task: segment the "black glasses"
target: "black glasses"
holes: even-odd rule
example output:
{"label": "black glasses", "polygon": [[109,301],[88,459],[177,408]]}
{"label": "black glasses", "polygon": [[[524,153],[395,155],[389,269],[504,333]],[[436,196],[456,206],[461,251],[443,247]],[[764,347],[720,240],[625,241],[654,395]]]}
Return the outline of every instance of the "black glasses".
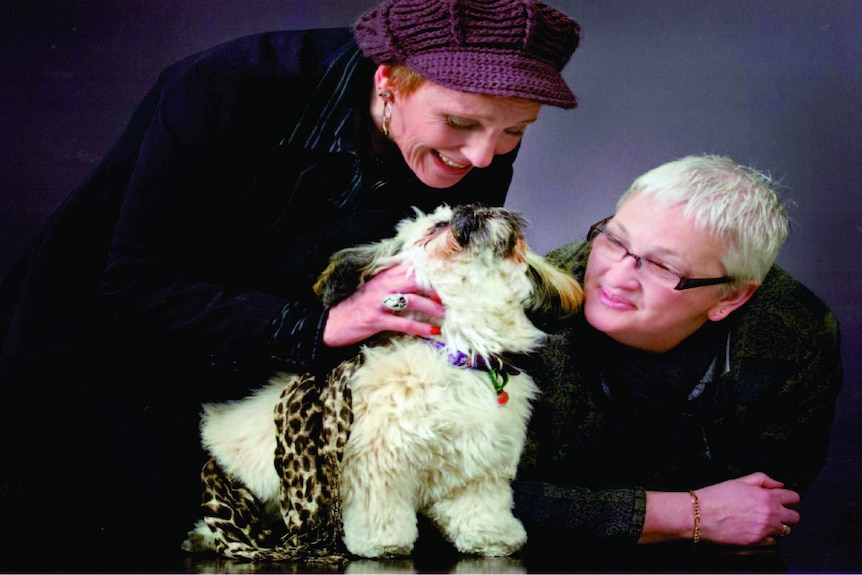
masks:
{"label": "black glasses", "polygon": [[659,284],[671,287],[675,290],[684,290],[699,287],[730,283],[734,281],[733,277],[725,276],[714,278],[688,278],[669,268],[663,264],[630,252],[621,240],[606,230],[607,223],[612,219],[612,215],[591,226],[587,238],[592,245],[592,252],[612,262],[621,262],[626,256],[635,259],[635,269],[643,271],[647,277]]}

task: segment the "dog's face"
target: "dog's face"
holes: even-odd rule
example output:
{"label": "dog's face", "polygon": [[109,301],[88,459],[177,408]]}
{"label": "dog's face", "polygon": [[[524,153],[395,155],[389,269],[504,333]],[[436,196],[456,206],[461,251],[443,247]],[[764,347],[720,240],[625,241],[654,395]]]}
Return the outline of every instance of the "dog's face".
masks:
{"label": "dog's face", "polygon": [[528,222],[520,214],[504,209],[471,204],[453,207],[443,206],[430,215],[419,215],[416,219],[403,221],[399,226],[397,238],[401,238],[404,245],[402,250],[409,251],[411,246],[423,246],[431,259],[446,260],[461,257],[464,263],[481,261],[485,265],[493,267],[495,262],[510,260],[522,261],[525,252],[524,231]]}
{"label": "dog's face", "polygon": [[347,296],[370,277],[386,268],[405,262],[413,269],[418,284],[435,290],[447,308],[440,339],[465,352],[486,355],[505,352],[525,352],[534,348],[544,335],[527,317],[532,312],[559,315],[572,314],[582,302],[582,288],[573,278],[550,265],[529,249],[523,236],[528,221],[521,215],[503,208],[470,204],[453,207],[442,206],[429,215],[417,212],[416,217],[399,222],[395,238],[338,252],[314,288],[326,304],[331,305]]}

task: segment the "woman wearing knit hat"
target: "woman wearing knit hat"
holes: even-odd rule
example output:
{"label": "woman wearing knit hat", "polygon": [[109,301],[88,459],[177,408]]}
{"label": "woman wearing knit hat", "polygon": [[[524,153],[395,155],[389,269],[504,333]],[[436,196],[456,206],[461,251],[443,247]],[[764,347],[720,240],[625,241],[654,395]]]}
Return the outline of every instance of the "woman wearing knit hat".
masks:
{"label": "woman wearing knit hat", "polygon": [[[167,68],[136,110],[126,130],[91,176],[71,193],[0,288],[0,380],[5,391],[1,430],[5,460],[0,476],[0,508],[14,533],[2,539],[5,566],[22,557],[28,569],[125,569],[130,525],[148,541],[146,551],[134,557],[136,570],[165,569],[165,556],[177,550],[198,513],[200,467],[205,459],[197,440],[200,403],[244,396],[276,369],[325,372],[378,331],[433,334],[435,325],[404,318],[382,304],[391,294],[407,294],[408,308],[439,317],[444,311],[434,295],[417,289],[407,271],[396,267],[371,281],[356,295],[330,309],[320,306],[310,288],[334,250],[392,235],[394,224],[417,207],[428,212],[441,203],[504,203],[521,139],[544,105],[573,108],[577,101],[560,74],[580,41],[577,22],[536,0],[390,0],[361,16],[352,29],[275,32],[242,38],[188,57]],[[40,553],[45,540],[32,534],[57,518],[58,504],[75,506],[62,516],[68,527],[50,540],[51,554]]]}

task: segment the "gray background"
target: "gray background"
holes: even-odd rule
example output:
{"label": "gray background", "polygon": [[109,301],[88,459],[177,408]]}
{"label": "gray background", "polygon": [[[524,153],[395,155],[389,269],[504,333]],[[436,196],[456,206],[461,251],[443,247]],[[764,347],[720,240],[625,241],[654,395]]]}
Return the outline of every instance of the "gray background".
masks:
{"label": "gray background", "polygon": [[[525,138],[508,204],[525,212],[533,223],[529,240],[540,253],[584,234],[589,224],[612,212],[616,198],[638,174],[662,162],[692,153],[719,153],[766,170],[782,181],[795,201],[793,234],[778,262],[805,282],[833,308],[841,323],[846,374],[828,463],[810,499],[820,498],[809,514],[822,514],[847,529],[847,518],[859,517],[862,465],[860,357],[862,353],[862,307],[858,296],[862,283],[862,201],[858,198],[862,172],[862,0],[622,0],[582,1],[558,0],[550,3],[574,17],[583,27],[582,43],[565,73],[581,103],[574,112],[545,108]],[[142,1],[8,0],[0,8],[0,273],[4,273],[46,216],[103,156],[160,70],[181,57],[237,36],[274,29],[347,25],[374,1],[326,2],[303,0],[150,0]]]}

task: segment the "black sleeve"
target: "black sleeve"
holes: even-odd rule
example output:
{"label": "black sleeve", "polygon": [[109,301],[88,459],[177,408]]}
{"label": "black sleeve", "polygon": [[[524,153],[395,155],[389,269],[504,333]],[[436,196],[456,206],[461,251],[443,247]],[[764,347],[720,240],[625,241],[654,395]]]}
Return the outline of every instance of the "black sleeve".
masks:
{"label": "black sleeve", "polygon": [[569,486],[546,482],[525,480],[514,482],[514,502],[516,515],[522,520],[531,538],[553,538],[559,542],[590,541],[601,543],[635,544],[640,536],[646,512],[646,494],[644,489],[633,487],[594,489],[576,486]]}
{"label": "black sleeve", "polygon": [[[300,52],[305,43],[301,36],[259,36],[236,43],[212,56],[189,58],[167,69],[137,110],[126,135],[128,148],[137,147],[107,257],[102,293],[108,298],[114,323],[130,341],[171,348],[186,360],[233,372],[269,365],[274,358],[278,364],[307,369],[316,362],[326,311],[302,281],[281,280],[289,288],[279,291],[259,279],[267,273],[277,274],[278,264],[261,253],[266,226],[255,225],[268,215],[253,213],[255,199],[248,196],[254,182],[254,150],[277,137],[276,127],[288,125],[289,118],[279,117],[272,100],[292,89],[301,93],[299,65],[291,63],[291,55]],[[282,108],[292,108],[285,99]]]}
{"label": "black sleeve", "polygon": [[776,267],[752,299],[734,339],[731,356],[739,401],[739,419],[733,430],[726,435],[732,439],[726,448],[739,475],[762,470],[791,489],[803,492],[814,482],[824,465],[828,450],[837,399],[843,380],[839,323],[827,306],[805,286]]}

